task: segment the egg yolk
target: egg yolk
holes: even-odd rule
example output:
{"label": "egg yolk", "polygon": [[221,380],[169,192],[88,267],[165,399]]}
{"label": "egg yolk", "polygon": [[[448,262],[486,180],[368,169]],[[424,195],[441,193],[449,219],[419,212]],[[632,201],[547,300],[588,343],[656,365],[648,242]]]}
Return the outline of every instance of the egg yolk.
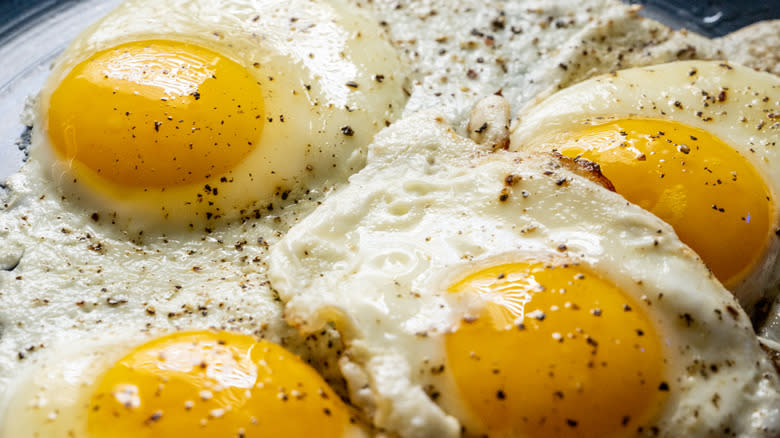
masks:
{"label": "egg yolk", "polygon": [[96,53],[71,70],[52,94],[48,110],[48,130],[52,145],[64,161],[78,163],[87,171],[121,187],[161,188],[198,183],[230,171],[256,148],[263,126],[263,90],[245,68],[224,56],[196,45],[173,41],[154,41],[130,42]]}
{"label": "egg yolk", "polygon": [[586,128],[556,139],[556,146],[561,154],[571,157],[579,156],[599,164],[604,175],[614,183],[616,191],[630,201],[651,212],[673,226],[680,239],[696,251],[721,282],[728,288],[734,287],[752,271],[762,257],[771,236],[772,214],[770,192],[756,169],[733,148],[708,132],[672,121],[649,119],[625,119]]}
{"label": "egg yolk", "polygon": [[300,436],[341,437],[350,419],[348,409],[320,376],[300,359],[280,346],[244,335],[222,332],[199,331],[174,333],[139,346],[114,365],[102,376],[90,402],[88,417],[89,437],[135,438],[150,437],[295,437]]}
{"label": "egg yolk", "polygon": [[564,264],[551,265],[533,262],[504,264],[473,272],[452,286],[450,293],[478,293],[486,302],[482,315],[474,320],[464,320],[459,327],[445,337],[448,363],[462,398],[472,414],[481,424],[484,430],[471,432],[484,433],[492,437],[603,437],[634,436],[639,428],[659,414],[670,388],[664,377],[665,365],[661,340],[643,308],[622,291],[580,266]]}

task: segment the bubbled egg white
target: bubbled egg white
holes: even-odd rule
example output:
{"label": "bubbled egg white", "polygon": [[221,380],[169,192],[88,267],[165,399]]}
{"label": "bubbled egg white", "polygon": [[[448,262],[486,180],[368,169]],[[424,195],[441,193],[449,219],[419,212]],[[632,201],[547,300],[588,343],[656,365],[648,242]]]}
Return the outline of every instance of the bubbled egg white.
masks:
{"label": "bubbled egg white", "polygon": [[368,165],[272,248],[268,278],[286,303],[285,318],[304,333],[313,333],[331,323],[342,333],[346,348],[340,362],[354,401],[368,411],[377,425],[405,436],[533,436],[536,432],[556,436],[633,436],[647,433],[663,436],[775,436],[780,430],[776,404],[780,382],[759,345],[746,314],[686,245],[680,242],[670,226],[616,194],[568,169],[579,164],[555,155],[531,155],[500,151],[492,154],[456,134],[436,115],[424,115],[399,122],[379,135],[370,149]]}
{"label": "bubbled egg white", "polygon": [[117,215],[119,221],[139,224],[167,222],[177,227],[199,225],[215,218],[249,216],[253,212],[327,184],[337,183],[361,167],[365,159],[365,147],[375,132],[389,124],[404,107],[405,66],[371,17],[339,1],[268,2],[249,0],[224,2],[188,1],[161,2],[129,0],[74,40],[62,56],[42,91],[32,150],[33,156],[49,167],[55,183],[79,206],[86,204]]}
{"label": "bubbled egg white", "polygon": [[780,278],[778,266],[780,211],[777,206],[780,181],[777,147],[780,141],[780,78],[738,65],[715,61],[686,61],[620,71],[581,82],[522,110],[512,128],[511,148],[541,151],[555,150],[569,157],[581,157],[599,164],[603,173],[626,199],[646,209],[672,225],[682,241],[696,251],[724,285],[734,293],[749,313],[762,298],[773,299],[768,291]]}

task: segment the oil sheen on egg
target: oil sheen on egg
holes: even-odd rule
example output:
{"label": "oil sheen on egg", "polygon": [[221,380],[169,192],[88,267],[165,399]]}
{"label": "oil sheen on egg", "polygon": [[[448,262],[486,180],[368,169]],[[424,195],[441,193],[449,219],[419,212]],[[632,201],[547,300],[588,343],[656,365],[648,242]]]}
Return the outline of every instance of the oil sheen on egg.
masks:
{"label": "oil sheen on egg", "polygon": [[749,311],[780,278],[777,257],[780,246],[776,235],[780,218],[776,200],[780,191],[780,170],[776,145],[780,143],[780,80],[776,76],[721,62],[690,61],[626,70],[588,80],[566,89],[523,111],[512,128],[511,149],[555,150],[566,156],[581,157],[599,164],[603,173],[626,199],[650,211],[673,226],[678,236],[698,254],[724,285],[734,293]]}
{"label": "oil sheen on egg", "polygon": [[634,436],[649,433],[661,436],[711,436],[731,433],[747,437],[775,437],[780,430],[776,404],[780,382],[756,338],[747,315],[667,223],[569,168],[577,163],[561,156],[500,151],[493,153],[457,135],[440,117],[428,114],[401,121],[379,135],[370,149],[368,165],[272,248],[268,278],[286,303],[285,316],[304,333],[314,333],[331,322],[342,333],[346,348],[339,363],[350,387],[352,401],[367,411],[377,425],[408,437],[465,436]]}
{"label": "oil sheen on egg", "polygon": [[339,1],[298,1],[281,5],[271,2],[241,1],[223,2],[130,0],[76,38],[61,57],[41,94],[32,155],[44,163],[68,197],[117,215],[119,221],[141,223],[169,222],[177,226],[199,224],[211,219],[252,215],[252,211],[302,195],[306,190],[340,182],[364,165],[366,145],[377,131],[392,122],[405,105],[405,67],[372,17]]}
{"label": "oil sheen on egg", "polygon": [[319,436],[332,438],[361,437],[366,436],[353,414],[316,371],[299,358],[278,345],[246,335],[205,330],[177,332],[154,338],[101,337],[82,341],[77,349],[64,345],[42,358],[5,398],[5,411],[0,424],[0,435],[11,437],[63,437],[76,438],[167,437],[182,434],[192,437],[246,437]]}

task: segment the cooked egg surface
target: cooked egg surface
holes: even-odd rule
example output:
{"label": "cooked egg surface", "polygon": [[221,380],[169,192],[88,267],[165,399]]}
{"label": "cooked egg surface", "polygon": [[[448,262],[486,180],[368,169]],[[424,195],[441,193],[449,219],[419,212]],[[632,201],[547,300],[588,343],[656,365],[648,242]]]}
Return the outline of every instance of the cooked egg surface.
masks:
{"label": "cooked egg surface", "polygon": [[[755,168],[733,148],[703,130],[661,120],[645,119],[628,119],[618,122],[601,124],[585,131],[569,142],[563,140],[557,150],[568,156],[579,157],[598,163],[616,186],[616,190],[627,198],[664,219],[674,227],[679,236],[700,254],[717,276],[728,287],[735,287],[756,267],[771,237],[775,214],[771,193]],[[647,177],[647,172],[656,178]]]}
{"label": "cooked egg surface", "polygon": [[668,392],[655,389],[666,384],[664,357],[661,340],[643,307],[619,289],[581,266],[573,265],[564,261],[497,264],[471,273],[448,289],[455,294],[476,294],[485,300],[485,307],[478,319],[465,321],[451,334],[446,335],[447,367],[451,369],[461,397],[492,436],[611,436],[623,434],[657,417]]}
{"label": "cooked egg surface", "polygon": [[[262,89],[242,66],[213,52],[196,46],[170,41],[143,41],[124,44],[98,53],[71,70],[52,95],[49,105],[49,131],[52,144],[61,157],[93,170],[102,178],[117,185],[152,188],[162,188],[207,181],[212,174],[225,174],[246,158],[255,147],[265,122]],[[99,119],[96,114],[109,115]],[[180,103],[167,103],[179,99]]]}
{"label": "cooked egg surface", "polygon": [[776,73],[777,21],[759,23],[747,31],[712,40],[687,31],[675,31],[655,21],[643,18],[637,13],[640,7],[607,0],[570,1],[518,0],[509,1],[435,0],[401,0],[391,1],[357,2],[364,7],[370,7],[383,22],[393,41],[413,66],[411,96],[405,110],[406,115],[429,108],[440,110],[455,126],[458,132],[465,133],[469,111],[481,98],[499,91],[517,108],[544,96],[593,76],[631,67],[692,59],[731,59],[753,68]]}
{"label": "cooked egg surface", "polygon": [[[0,393],[42,352],[55,345],[112,330],[127,333],[216,327],[250,333],[284,345],[311,362],[333,382],[339,382],[329,350],[339,349],[338,338],[326,332],[316,339],[304,340],[284,322],[280,303],[266,283],[266,251],[290,226],[316,206],[316,201],[363,163],[369,138],[400,111],[406,98],[401,86],[406,70],[369,15],[333,2],[296,3],[232,2],[125,3],[74,41],[55,65],[50,81],[40,96],[30,161],[3,185],[0,262]],[[246,211],[227,210],[247,203],[259,201]],[[87,152],[83,148],[100,143],[98,149]],[[263,165],[250,172],[251,163]]]}
{"label": "cooked egg surface", "polygon": [[363,165],[366,145],[375,132],[392,122],[405,104],[405,66],[371,17],[337,0],[280,4],[273,2],[239,1],[217,2],[157,2],[129,0],[74,41],[61,57],[40,97],[40,113],[32,148],[33,155],[51,168],[51,176],[69,197],[89,206],[117,213],[118,220],[143,225],[163,221],[178,227],[197,226],[212,219],[246,217],[254,209],[301,194],[324,183],[340,182]]}
{"label": "cooked egg surface", "polygon": [[[299,202],[296,209],[265,211],[259,219],[184,238],[151,233],[131,234],[117,230],[111,218],[87,212],[63,210],[56,191],[20,178],[11,178],[15,196],[0,219],[5,248],[0,282],[2,286],[0,320],[2,331],[0,338],[0,393],[5,395],[17,384],[21,375],[38,366],[54,350],[81,355],[84,340],[94,338],[101,346],[149,332],[158,333],[176,330],[216,328],[251,334],[279,344],[304,358],[338,386],[341,380],[332,353],[340,348],[339,338],[329,329],[305,340],[284,322],[282,306],[267,284],[266,261],[268,248],[284,231],[285,227],[313,208],[311,201]],[[68,365],[62,369],[77,379],[81,372]]]}
{"label": "cooked egg surface", "polygon": [[318,373],[299,358],[276,344],[236,333],[209,331],[188,331],[174,333],[140,342],[136,339],[125,339],[112,345],[105,344],[105,340],[88,342],[77,352],[63,346],[31,370],[8,399],[6,412],[0,430],[3,436],[26,437],[38,436],[57,437],[163,437],[184,434],[195,437],[232,436],[257,437],[299,436],[354,437],[364,436],[349,410]]}
{"label": "cooked egg surface", "polygon": [[687,246],[680,242],[670,226],[616,194],[566,170],[555,156],[499,152],[491,154],[458,135],[433,114],[401,121],[379,135],[370,149],[368,166],[324,202],[317,211],[297,224],[271,251],[269,279],[286,304],[285,317],[304,333],[314,333],[331,321],[342,334],[346,347],[340,363],[354,401],[372,415],[376,424],[405,436],[459,436],[463,427],[467,436],[631,436],[649,433],[664,436],[775,436],[780,430],[776,404],[780,383],[767,357],[762,352],[745,313]]}
{"label": "cooked egg surface", "polygon": [[[222,66],[234,78],[256,77],[266,118],[252,127],[264,140],[287,136],[280,142],[231,143],[231,153],[194,163],[202,177],[171,162],[144,167],[143,175],[182,183],[144,192],[132,184],[142,180],[132,171],[122,184],[107,181],[96,169],[108,164],[125,169],[149,162],[112,148],[83,159],[98,161],[91,168],[75,159],[65,164],[55,146],[37,147],[21,171],[0,185],[0,375],[0,395],[62,345],[80,353],[84,365],[91,363],[85,339],[111,344],[142,333],[213,327],[253,334],[281,344],[305,358],[341,391],[337,357],[342,345],[332,328],[303,339],[284,322],[281,303],[267,284],[266,265],[268,251],[290,226],[309,214],[330,190],[363,164],[368,136],[363,126],[384,125],[385,103],[375,99],[374,91],[388,90],[395,97],[407,69],[387,70],[370,66],[399,65],[394,61],[372,63],[387,51],[385,46],[363,47],[365,40],[375,41],[377,22],[410,68],[409,99],[403,110],[393,102],[393,115],[434,107],[451,117],[463,133],[469,111],[480,98],[500,90],[518,107],[537,96],[594,75],[626,67],[690,58],[721,58],[722,42],[671,30],[661,24],[639,17],[632,8],[614,1],[526,1],[499,2],[432,0],[358,2],[273,2],[257,1],[129,2],[77,39],[55,66],[55,74],[33,110],[25,111],[24,121],[36,127],[35,139],[45,139],[51,106],[43,96],[68,89],[56,87],[75,69],[89,70],[101,52],[107,65],[117,65],[107,56],[165,49],[165,57],[145,71],[122,73],[148,85],[146,98],[124,94],[117,104],[140,101],[146,106],[142,112],[110,108],[71,123],[112,118],[119,126],[103,132],[82,131],[91,141],[102,136],[119,139],[131,120],[139,134],[162,143],[186,131],[180,127],[206,101],[229,109],[185,133],[186,147],[175,161],[185,160],[189,144],[215,123],[238,117],[238,108],[220,98],[219,89],[233,83],[223,79]],[[254,174],[250,185],[205,183],[199,179],[218,168],[237,176],[261,154],[269,154],[265,173]],[[773,66],[754,44],[740,44],[735,37],[728,42],[729,56],[739,56],[749,67]],[[300,176],[288,147],[313,131],[319,133],[304,154],[313,165]],[[203,72],[220,71],[199,81],[192,69],[172,69],[184,49],[188,62],[202,61]],[[203,218],[236,215],[233,207],[256,201],[257,205],[232,220],[203,225]],[[79,85],[100,93],[102,82],[112,89],[133,82],[115,77]],[[283,169],[293,176],[275,186],[271,200],[258,201]],[[296,113],[288,108],[302,101],[311,109]],[[209,208],[185,203],[191,199],[204,199]],[[251,92],[237,96],[259,107]],[[189,181],[203,189],[200,197],[186,185]],[[158,148],[148,148],[144,153],[167,156]],[[172,89],[168,74],[183,80]],[[227,142],[219,135],[218,146],[225,152]],[[388,366],[384,369],[404,375],[405,370]],[[360,370],[345,360],[344,370]],[[317,41],[323,34],[337,42]],[[80,105],[77,99],[66,99],[67,105]],[[339,68],[318,67],[335,61]],[[112,361],[127,353],[120,348]],[[158,227],[159,217],[171,227]],[[363,373],[351,372],[353,383]],[[399,400],[407,396],[399,384]],[[123,164],[111,162],[117,153]]]}
{"label": "cooked egg surface", "polygon": [[722,283],[736,294],[749,310],[778,279],[777,252],[778,209],[776,199],[780,183],[775,145],[780,144],[780,124],[775,120],[780,112],[780,80],[775,76],[720,62],[698,62],[690,61],[624,71],[590,80],[566,89],[520,115],[511,137],[513,149],[554,150],[571,157],[581,157],[599,164],[604,174],[628,200],[650,211],[672,225],[682,240],[698,253]]}
{"label": "cooked egg surface", "polygon": [[374,2],[372,6],[378,16],[385,17],[386,26],[395,43],[412,62],[415,83],[405,114],[410,115],[417,111],[435,108],[453,122],[459,132],[464,132],[469,111],[482,97],[501,91],[510,102],[522,104],[554,87],[567,85],[574,80],[609,71],[623,65],[639,65],[669,61],[690,55],[692,49],[700,57],[710,57],[718,48],[710,41],[694,35],[682,37],[664,26],[638,16],[636,8],[618,2],[601,0],[581,2],[568,0],[548,1],[480,1],[415,0],[390,2],[386,1]]}

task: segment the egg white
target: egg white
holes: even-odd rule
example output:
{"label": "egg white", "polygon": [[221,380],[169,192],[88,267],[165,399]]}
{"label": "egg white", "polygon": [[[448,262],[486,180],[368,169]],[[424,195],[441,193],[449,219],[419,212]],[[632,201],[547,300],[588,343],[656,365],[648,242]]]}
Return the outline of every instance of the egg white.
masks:
{"label": "egg white", "polygon": [[[268,206],[302,194],[308,189],[341,182],[361,167],[365,159],[365,147],[375,132],[394,121],[405,105],[406,67],[370,16],[339,1],[297,1],[279,5],[275,2],[248,0],[207,2],[130,0],[125,2],[74,40],[61,56],[40,95],[39,122],[34,125],[32,156],[51,167],[51,178],[79,208],[83,205],[117,213],[118,221],[139,226],[160,226],[160,222],[171,222],[174,227],[207,222],[206,213],[236,219]],[[256,148],[235,168],[190,185],[155,188],[126,187],[98,179],[87,185],[73,174],[71,162],[58,159],[48,142],[47,117],[50,97],[70,70],[95,53],[129,41],[170,40],[191,43],[209,49],[238,63],[259,83],[264,99],[263,129]],[[213,205],[197,201],[205,185],[218,189],[218,195],[205,195]]]}
{"label": "egg white", "polygon": [[[122,231],[115,228],[112,215],[98,214],[96,221],[90,218],[98,209],[78,210],[73,204],[90,203],[89,199],[62,201],[60,190],[48,184],[51,168],[35,157],[7,182],[0,207],[0,325],[0,393],[7,393],[19,375],[39,367],[39,356],[54,346],[66,346],[116,330],[128,335],[150,330],[214,327],[251,332],[283,344],[315,363],[335,383],[341,371],[330,368],[337,364],[338,337],[330,332],[303,340],[283,322],[282,307],[266,282],[267,250],[294,224],[310,213],[333,185],[324,183],[285,208],[262,211],[261,217],[189,235],[161,235],[154,229]],[[416,0],[412,2],[347,2],[345,8],[373,13],[412,67],[411,95],[405,113],[433,107],[440,108],[463,130],[470,107],[483,96],[501,90],[518,106],[541,92],[615,68],[689,57],[712,58],[719,48],[719,42],[673,31],[653,21],[641,19],[626,6],[614,1],[528,1],[486,3],[479,0]],[[174,2],[182,10],[192,12],[199,20],[200,36],[184,36],[185,16],[165,2],[144,2],[145,8],[126,7],[106,21],[129,24],[141,36],[171,36],[222,51],[237,61],[247,41],[238,36],[238,46],[209,32],[216,28],[225,29],[221,36],[240,34],[233,27],[255,7],[278,4],[260,0],[236,2]],[[342,367],[356,389],[361,377],[369,388],[352,394],[364,407],[379,402],[378,411],[395,409],[372,393],[370,376],[356,360],[342,360]],[[405,383],[395,388],[399,413],[419,409],[421,413],[442,419],[438,408],[420,408],[418,390],[406,394]],[[81,37],[72,50],[109,46],[124,40],[106,28],[91,38]],[[747,47],[732,49],[753,66],[761,61]],[[147,23],[145,12],[167,12],[163,23]],[[345,177],[353,168],[349,164],[335,174],[322,172],[323,179]],[[219,23],[211,13],[217,6],[231,18]],[[395,372],[403,383],[407,370],[394,361]],[[430,423],[452,431],[454,421],[444,420]],[[267,25],[290,30],[289,21]],[[347,163],[361,163],[364,158],[346,156]],[[583,59],[600,60],[574,68]],[[317,265],[296,268],[313,272]],[[426,136],[432,148],[439,141]],[[351,354],[357,356],[360,350],[353,346]],[[91,198],[91,194],[79,193],[78,197]],[[384,369],[391,376],[390,362]],[[405,203],[395,206],[402,212]]]}
{"label": "egg white", "polygon": [[[0,397],[0,436],[16,437],[81,438],[93,436],[88,430],[89,417],[95,402],[94,397],[100,386],[106,379],[105,374],[115,369],[116,363],[161,336],[161,333],[123,333],[115,330],[81,337],[77,345],[64,343],[54,345],[23,373],[19,375],[8,391]],[[252,378],[251,372],[247,375],[238,371],[232,372],[228,365],[221,369],[219,365],[204,379],[215,386],[201,386],[195,389],[219,391],[218,384],[241,389],[241,378]],[[365,426],[348,410],[349,419],[343,431],[343,438],[365,438],[367,434]],[[261,378],[257,378],[257,387],[250,387],[258,397],[263,384],[272,385],[274,371],[284,380],[285,369],[273,367]],[[192,427],[192,416],[188,417],[184,412],[177,412],[168,420],[182,427]],[[293,361],[288,375],[306,376],[310,371],[305,363]],[[236,408],[247,413],[247,408],[237,401],[232,406],[229,396],[220,400],[225,409]],[[207,344],[223,337],[208,338],[202,331],[195,331],[195,338]],[[199,359],[210,356],[207,350],[201,350]],[[261,360],[256,363],[248,362],[260,368],[265,361]],[[253,348],[265,348],[262,343],[254,343]],[[299,407],[290,406],[290,413],[294,414]],[[335,406],[339,409],[349,409],[340,403]],[[237,361],[246,364],[247,358],[241,357]],[[286,402],[274,397],[273,401],[282,404]],[[141,382],[123,382],[143,386]],[[317,421],[315,417],[308,417],[307,421]],[[111,431],[102,431],[107,436],[111,436]],[[261,416],[264,412],[248,412]],[[295,356],[290,355],[285,359],[292,360]],[[176,375],[173,368],[166,370]],[[163,365],[159,372],[165,373]],[[248,356],[252,351],[244,351]],[[184,404],[187,400],[177,400]]]}
{"label": "egg white", "polygon": [[[556,158],[504,152],[488,154],[475,144],[456,135],[439,116],[428,114],[403,120],[379,135],[370,149],[369,164],[320,206],[317,213],[302,220],[271,250],[269,278],[286,304],[285,317],[304,333],[313,333],[333,321],[342,334],[347,348],[340,362],[354,399],[372,414],[376,424],[407,436],[459,436],[460,424],[454,417],[467,418],[447,370],[440,374],[429,371],[446,362],[442,336],[472,310],[473,303],[457,301],[446,290],[452,278],[493,260],[521,260],[529,253],[543,258],[561,254],[590,267],[639,301],[652,302],[647,311],[668,344],[668,374],[679,388],[656,423],[663,435],[706,436],[728,428],[741,436],[770,436],[780,430],[776,406],[780,382],[759,346],[748,319],[731,294],[718,283],[690,249],[679,241],[670,226],[615,194],[559,166]],[[728,359],[735,363],[711,379],[688,371],[697,364],[722,363]],[[521,181],[506,192],[506,175],[516,175]],[[679,321],[686,312],[696,323],[692,329]],[[725,401],[717,407],[708,401],[714,391]],[[425,392],[431,385],[440,396],[433,402]]]}
{"label": "egg white", "polygon": [[[375,131],[388,124],[403,107],[405,68],[369,14],[345,7],[341,2],[305,1],[285,3],[254,1],[212,2],[199,1],[157,2],[141,0],[127,2],[78,37],[56,63],[50,79],[39,97],[30,160],[5,182],[0,214],[0,238],[5,242],[0,252],[0,393],[44,350],[112,331],[130,335],[148,331],[163,332],[179,329],[213,327],[251,333],[284,345],[311,361],[338,386],[334,362],[328,362],[329,349],[338,349],[338,338],[324,332],[318,339],[304,340],[284,322],[279,301],[267,285],[265,266],[267,248],[301,217],[311,212],[320,198],[364,163],[366,145]],[[237,206],[249,197],[259,203],[243,215],[200,228],[158,223],[159,207],[147,199],[114,199],[72,180],[66,163],[57,162],[47,142],[45,128],[48,96],[70,68],[97,51],[128,41],[157,38],[191,42],[221,53],[251,70],[266,87],[266,108],[275,122],[267,122],[263,137],[270,142],[267,155],[254,157],[241,168],[269,160],[269,185],[237,187],[219,191],[228,205]],[[340,129],[349,124],[355,134],[347,138]],[[289,116],[280,124],[280,106]],[[298,148],[299,156],[290,153],[288,147]],[[345,85],[355,80],[357,89]]]}
{"label": "egg white", "polygon": [[[780,194],[780,157],[776,145],[780,144],[780,78],[771,74],[758,72],[740,65],[716,61],[682,61],[672,63],[620,71],[581,82],[521,111],[511,129],[511,149],[550,150],[556,148],[552,140],[557,134],[588,125],[596,125],[620,118],[647,118],[672,120],[709,132],[740,153],[758,172],[766,183],[775,205]],[[767,237],[768,245],[754,268],[732,291],[750,313],[761,298],[773,299],[775,294],[770,288],[780,282],[780,241],[772,235]],[[771,234],[780,228],[780,208],[772,204]]]}
{"label": "egg white", "polygon": [[143,336],[139,334],[129,337],[116,332],[104,333],[81,337],[76,345],[58,345],[16,378],[15,382],[0,400],[0,406],[4,407],[0,429],[0,436],[16,436],[21,437],[44,436],[52,438],[65,437],[87,437],[87,415],[89,411],[90,398],[98,379],[105,370],[126,354],[129,347],[143,341]]}

